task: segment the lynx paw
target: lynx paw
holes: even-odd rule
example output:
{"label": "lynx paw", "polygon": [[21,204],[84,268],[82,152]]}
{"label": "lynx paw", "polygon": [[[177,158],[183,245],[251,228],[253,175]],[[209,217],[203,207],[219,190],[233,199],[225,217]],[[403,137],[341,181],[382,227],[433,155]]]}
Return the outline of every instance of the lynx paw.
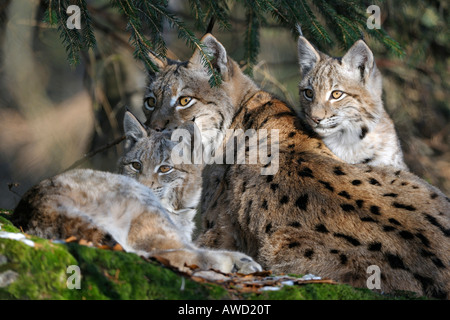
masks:
{"label": "lynx paw", "polygon": [[258,271],[262,271],[262,270],[261,266],[250,257],[244,254],[236,252],[229,252],[232,262],[232,266],[230,271],[228,272],[236,272],[246,274],[253,273]]}

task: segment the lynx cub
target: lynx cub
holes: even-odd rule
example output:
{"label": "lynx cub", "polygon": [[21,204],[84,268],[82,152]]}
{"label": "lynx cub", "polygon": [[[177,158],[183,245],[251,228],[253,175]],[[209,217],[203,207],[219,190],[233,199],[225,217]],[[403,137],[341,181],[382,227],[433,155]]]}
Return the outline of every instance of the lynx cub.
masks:
{"label": "lynx cub", "polygon": [[298,42],[298,49],[300,69],[302,79],[299,86],[301,104],[307,121],[320,136],[328,147],[341,159],[352,164],[363,163],[375,166],[393,166],[400,169],[407,170],[400,144],[392,121],[384,109],[382,99],[382,77],[376,66],[372,52],[362,40],[357,41],[342,58],[333,58],[316,50],[302,35]]}
{"label": "lynx cub", "polygon": [[208,139],[221,136],[210,134],[230,129],[241,130],[279,129],[279,171],[272,175],[260,175],[263,164],[211,164],[209,172],[215,172],[214,178],[203,173],[202,212],[204,230],[197,243],[207,247],[241,251],[250,255],[266,269],[279,273],[311,273],[364,288],[368,280],[367,267],[377,265],[381,270],[381,291],[407,290],[439,298],[450,298],[450,200],[436,188],[410,173],[390,167],[378,167],[361,164],[351,165],[337,158],[311,128],[296,115],[293,109],[267,92],[261,91],[253,81],[242,73],[237,63],[228,57],[222,44],[208,34],[201,40],[213,58],[212,63],[224,80],[220,87],[210,88],[209,75],[202,64],[197,50],[188,62],[169,62],[159,59],[160,71],[149,79],[147,121],[151,127],[175,128],[187,121],[202,122],[201,131],[208,135]]}
{"label": "lynx cub", "polygon": [[111,238],[121,244],[124,250],[146,256],[161,256],[169,260],[171,264],[183,270],[186,265],[197,265],[203,269],[213,268],[226,272],[238,271],[244,273],[248,273],[261,270],[260,266],[246,255],[236,252],[200,249],[191,242],[192,220],[200,189],[199,172],[195,165],[190,168],[175,166],[169,159],[174,143],[162,133],[153,132],[149,136],[146,130],[131,114],[127,113],[124,122],[129,150],[120,161],[120,170],[123,175],[86,169],[72,170],[41,182],[26,193],[14,211],[12,219],[15,225],[22,228],[24,232],[46,238],[55,238],[64,239],[72,235],[99,244],[107,242]]}
{"label": "lynx cub", "polygon": [[[178,142],[171,141],[171,132],[157,132],[142,125],[131,113],[127,112],[124,118],[124,128],[127,138],[125,149],[125,153],[118,162],[118,173],[131,177],[150,188],[157,197],[162,205],[176,223],[182,227],[187,239],[191,240],[195,225],[193,219],[197,212],[197,206],[201,196],[202,166],[191,164],[176,164],[172,161],[171,152]],[[181,128],[193,135],[193,126],[185,123]]]}

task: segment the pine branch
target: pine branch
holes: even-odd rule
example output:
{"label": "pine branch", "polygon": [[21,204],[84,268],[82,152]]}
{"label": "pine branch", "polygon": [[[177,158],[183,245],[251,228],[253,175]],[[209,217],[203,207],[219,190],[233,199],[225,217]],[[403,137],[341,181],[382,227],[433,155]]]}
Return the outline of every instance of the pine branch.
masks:
{"label": "pine branch", "polygon": [[[319,0],[318,3],[322,2],[331,5],[335,11],[335,19],[341,22],[340,26],[345,28],[351,36],[351,42],[343,45],[348,48],[355,41],[360,37],[360,32],[365,32],[384,44],[387,49],[400,57],[404,55],[404,51],[398,42],[391,38],[383,28],[377,29],[367,29],[367,15],[365,6],[358,1],[350,0],[346,0],[327,2],[324,0]],[[337,34],[341,43],[343,43],[343,38]],[[380,0],[376,2],[384,2]]]}
{"label": "pine branch", "polygon": [[82,21],[82,31],[83,47],[86,49],[94,48],[96,45],[96,41],[91,21],[91,17],[88,11],[86,1],[84,0],[78,0],[77,2],[80,8],[81,17]]}
{"label": "pine branch", "polygon": [[189,6],[191,10],[191,12],[194,17],[195,23],[195,27],[199,30],[204,29],[204,26],[206,22],[206,15],[199,0],[189,0]]}
{"label": "pine branch", "polygon": [[369,35],[371,35],[378,40],[384,44],[387,49],[388,49],[399,57],[405,56],[405,52],[398,42],[393,39],[388,35],[384,29],[369,29],[368,31]]}
{"label": "pine branch", "polygon": [[75,29],[69,29],[66,24],[67,18],[67,10],[68,4],[66,0],[59,0],[51,3],[55,6],[54,9],[58,25],[58,30],[60,34],[60,38],[62,38],[64,43],[66,44],[65,48],[68,55],[69,65],[75,66],[79,64],[80,60],[79,54],[82,49],[81,38],[79,32]]}
{"label": "pine branch", "polygon": [[231,25],[229,21],[228,7],[225,0],[216,0],[214,1],[204,1],[206,2],[207,12],[210,14],[207,14],[207,18],[214,16],[218,22],[220,27],[221,28],[225,30],[230,30],[231,29]]}
{"label": "pine branch", "polygon": [[246,63],[247,67],[245,71],[248,75],[252,75],[253,66],[256,64],[259,51],[260,47],[259,35],[260,23],[260,18],[256,10],[257,6],[255,6],[257,1],[247,0],[246,5],[246,20],[247,28],[245,33],[244,42],[245,53],[244,54],[244,60]]}
{"label": "pine branch", "polygon": [[300,13],[302,17],[304,17],[307,22],[308,22],[306,26],[307,26],[310,31],[316,38],[318,40],[321,42],[325,42],[325,43],[329,44],[332,42],[328,34],[321,24],[318,21],[312,11],[308,5],[305,1],[306,0],[299,0],[300,8]]}
{"label": "pine branch", "polygon": [[147,68],[152,69],[150,70],[158,71],[158,68],[152,60],[150,59],[149,54],[152,50],[152,45],[143,35],[141,22],[138,18],[138,13],[134,4],[132,0],[111,0],[112,5],[117,8],[120,12],[126,16],[128,21],[127,30],[131,33],[129,41],[133,44],[135,49],[134,53],[134,57],[144,62]]}
{"label": "pine branch", "polygon": [[193,33],[193,32],[186,27],[184,23],[180,20],[173,14],[167,11],[163,8],[147,2],[148,9],[152,8],[154,10],[160,13],[168,21],[172,28],[178,29],[178,38],[184,39],[187,45],[193,49],[198,49],[202,56],[202,61],[203,65],[207,68],[210,78],[209,82],[211,86],[216,86],[220,85],[222,80],[220,75],[214,68],[211,62],[211,59],[205,51],[205,47],[200,41]]}
{"label": "pine branch", "polygon": [[[400,56],[404,54],[401,46],[382,29],[366,29],[367,16],[363,2],[354,0],[327,1],[323,0],[238,0],[245,11],[244,58],[247,65],[246,72],[251,75],[253,66],[256,64],[260,46],[259,34],[261,26],[267,26],[266,17],[269,13],[280,25],[289,29],[296,35],[296,25],[299,23],[319,48],[332,44],[332,39],[329,35],[334,35],[337,41],[346,48],[353,44],[360,36],[363,31],[372,36],[378,41],[382,42],[388,49]],[[209,56],[203,45],[190,28],[175,14],[168,10],[168,0],[110,0],[110,5],[118,10],[121,16],[127,20],[127,30],[130,34],[129,41],[135,49],[134,54],[135,58],[143,61],[148,68],[154,71],[158,71],[157,67],[149,57],[149,52],[155,52],[162,57],[166,56],[167,48],[163,36],[164,21],[168,22],[171,28],[177,30],[178,37],[184,40],[189,47],[200,52],[202,62],[210,75],[210,86],[218,86],[222,80],[219,72],[214,69]],[[45,19],[49,24],[58,26],[58,31],[66,50],[70,64],[75,65],[79,63],[80,51],[96,47],[96,40],[90,14],[85,0],[71,0],[79,6],[81,11],[82,25],[81,31],[67,28],[66,23],[68,17],[66,11],[68,0],[46,0],[48,8],[45,14]],[[214,17],[221,29],[229,30],[231,26],[227,0],[210,1],[206,0],[189,0],[189,6],[197,29],[204,31],[207,21]],[[318,18],[324,18],[324,27]]]}
{"label": "pine branch", "polygon": [[150,30],[150,36],[151,36],[154,49],[161,55],[165,57],[167,50],[166,44],[162,36],[163,34],[163,16],[159,11],[149,10],[148,6],[149,2],[140,2],[139,12],[141,13],[141,21],[145,21],[147,23]]}
{"label": "pine branch", "polygon": [[358,38],[360,33],[358,28],[344,17],[340,16],[336,11],[327,1],[323,0],[318,0],[313,2],[324,17],[327,25],[337,36],[338,41],[343,44],[346,49],[350,47]]}
{"label": "pine branch", "polygon": [[269,0],[267,2],[267,7],[270,12],[271,12],[273,17],[279,22],[285,25],[287,25],[289,24],[289,20],[277,7],[273,1]]}

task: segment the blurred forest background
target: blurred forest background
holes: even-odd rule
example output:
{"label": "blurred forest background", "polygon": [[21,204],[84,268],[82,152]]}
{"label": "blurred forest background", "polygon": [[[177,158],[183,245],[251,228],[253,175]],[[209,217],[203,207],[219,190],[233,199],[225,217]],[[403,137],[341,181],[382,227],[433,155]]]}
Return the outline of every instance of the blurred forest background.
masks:
{"label": "blurred forest background", "polygon": [[[13,209],[25,191],[40,180],[60,173],[86,154],[122,136],[122,118],[126,105],[142,120],[143,116],[141,109],[146,73],[144,65],[133,57],[134,48],[129,44],[126,23],[106,1],[88,1],[97,40],[96,49],[81,53],[81,63],[74,67],[69,66],[66,52],[56,28],[43,22],[46,6],[37,0],[1,0],[0,5],[0,208]],[[406,161],[412,171],[450,195],[450,106],[449,83],[450,63],[449,2],[445,0],[410,1],[375,1],[381,8],[381,24],[390,36],[399,42],[405,52],[403,58],[395,55],[379,42],[369,37],[365,39],[375,54],[377,64],[383,74],[385,107],[394,120],[404,150]],[[276,94],[296,108],[300,108],[297,87],[299,76],[295,35],[275,21],[270,21],[260,29],[260,51],[253,69],[253,77],[260,86]],[[243,65],[243,42],[245,30],[245,14],[237,1],[229,1],[230,26],[227,30],[216,25],[212,32],[225,46],[229,55]],[[193,52],[171,27],[166,25],[163,36],[167,44],[169,57],[187,60]],[[98,169],[114,171],[122,146],[118,144],[89,159],[83,166]],[[189,1],[169,0],[169,8],[188,26],[194,26],[195,20],[190,14]],[[343,47],[320,44],[330,55],[343,56]],[[368,6],[374,1],[361,1]],[[199,31],[195,35],[200,38],[203,33]]]}

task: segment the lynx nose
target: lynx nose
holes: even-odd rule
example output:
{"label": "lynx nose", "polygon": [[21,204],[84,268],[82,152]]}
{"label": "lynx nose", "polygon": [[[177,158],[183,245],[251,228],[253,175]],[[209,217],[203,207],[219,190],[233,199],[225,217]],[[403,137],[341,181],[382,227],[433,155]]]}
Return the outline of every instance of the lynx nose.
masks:
{"label": "lynx nose", "polygon": [[315,123],[319,124],[321,120],[322,120],[324,119],[312,116],[311,118]]}
{"label": "lynx nose", "polygon": [[156,131],[159,132],[163,131],[166,128],[170,121],[168,119],[165,123],[163,122],[158,121],[151,124],[150,127],[151,128]]}

